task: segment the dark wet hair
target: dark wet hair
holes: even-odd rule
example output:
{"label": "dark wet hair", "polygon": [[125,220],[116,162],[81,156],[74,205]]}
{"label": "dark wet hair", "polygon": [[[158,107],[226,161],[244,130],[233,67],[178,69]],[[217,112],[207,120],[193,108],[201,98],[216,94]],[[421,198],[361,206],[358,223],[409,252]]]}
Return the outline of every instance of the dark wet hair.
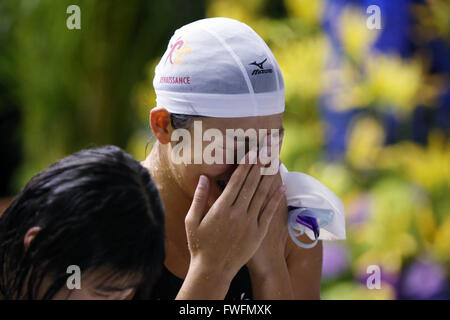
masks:
{"label": "dark wet hair", "polygon": [[179,129],[181,128],[188,129],[196,119],[205,118],[204,116],[190,115],[172,113],[170,115],[171,124],[174,129]]}
{"label": "dark wet hair", "polygon": [[[129,277],[142,283],[139,290],[150,293],[151,287],[162,269],[165,254],[164,247],[164,218],[162,205],[156,188],[147,170],[118,147],[108,146],[100,148],[80,151],[57,162],[35,176],[15,199],[0,218],[0,294],[7,299],[51,299],[66,283],[68,275],[66,272],[69,265],[78,265],[82,273],[103,268],[109,270],[103,279],[115,277]],[[29,229],[36,226],[41,228],[26,251],[24,247],[24,236]],[[44,296],[37,297],[43,281],[46,276],[51,276],[52,284],[47,288],[43,288]]]}

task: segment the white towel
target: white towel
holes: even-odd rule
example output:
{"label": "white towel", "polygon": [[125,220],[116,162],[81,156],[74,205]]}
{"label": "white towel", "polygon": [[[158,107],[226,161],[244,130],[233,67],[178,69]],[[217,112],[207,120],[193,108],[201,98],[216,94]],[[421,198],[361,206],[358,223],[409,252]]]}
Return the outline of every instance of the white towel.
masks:
{"label": "white towel", "polygon": [[[344,205],[340,199],[324,185],[316,179],[306,174],[298,172],[289,172],[282,163],[280,166],[280,172],[283,182],[287,186],[286,195],[288,206],[300,208],[307,208],[311,210],[302,209],[298,210],[290,210],[288,224],[290,235],[294,242],[303,247],[313,247],[318,240],[342,240],[346,238]],[[311,229],[297,222],[297,217],[302,211],[317,219],[319,226],[320,234],[317,240]],[[308,245],[300,242],[297,237],[305,232],[311,240],[315,240],[314,244]]]}

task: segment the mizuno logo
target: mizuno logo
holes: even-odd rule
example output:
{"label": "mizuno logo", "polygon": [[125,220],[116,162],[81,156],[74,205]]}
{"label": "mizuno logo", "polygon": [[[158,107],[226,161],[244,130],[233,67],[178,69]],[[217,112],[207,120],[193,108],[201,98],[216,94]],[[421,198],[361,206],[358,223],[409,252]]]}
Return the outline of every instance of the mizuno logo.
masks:
{"label": "mizuno logo", "polygon": [[251,63],[250,64],[250,65],[254,65],[261,69],[263,69],[263,65],[267,60],[267,58],[262,61],[258,63],[255,61]]}
{"label": "mizuno logo", "polygon": [[258,67],[260,69],[255,69],[252,71],[252,75],[255,75],[268,73],[272,73],[272,69],[264,69],[264,64],[267,60],[267,58],[264,59],[264,60],[260,62],[256,62],[256,59],[255,61],[250,63],[249,65],[254,65]]}

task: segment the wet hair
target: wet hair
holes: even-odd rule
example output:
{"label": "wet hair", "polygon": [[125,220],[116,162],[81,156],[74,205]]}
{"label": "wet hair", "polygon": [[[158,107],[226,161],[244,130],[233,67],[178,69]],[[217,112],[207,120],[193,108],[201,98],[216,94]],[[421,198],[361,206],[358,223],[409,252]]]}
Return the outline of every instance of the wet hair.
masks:
{"label": "wet hair", "polygon": [[205,118],[207,118],[203,116],[191,115],[180,114],[172,113],[171,112],[170,117],[172,128],[176,129],[185,128],[183,129],[188,129],[193,123],[196,119]]}
{"label": "wet hair", "polygon": [[[102,280],[125,277],[139,281],[140,292],[149,292],[162,268],[165,254],[164,247],[164,221],[163,208],[156,188],[147,170],[130,156],[119,148],[114,146],[106,146],[99,148],[80,151],[55,163],[32,178],[0,218],[0,295],[7,299],[51,299],[66,283],[68,277],[67,268],[71,265],[78,265],[82,273],[99,270],[107,270]],[[41,228],[26,250],[24,246],[24,238],[28,230],[36,226]],[[51,280],[50,286],[41,288],[44,277]]]}

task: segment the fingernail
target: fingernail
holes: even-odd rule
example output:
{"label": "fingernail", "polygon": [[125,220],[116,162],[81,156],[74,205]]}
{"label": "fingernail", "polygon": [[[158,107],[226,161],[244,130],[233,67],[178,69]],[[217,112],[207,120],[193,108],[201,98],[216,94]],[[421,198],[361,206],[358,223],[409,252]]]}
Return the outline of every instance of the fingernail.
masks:
{"label": "fingernail", "polygon": [[208,182],[208,180],[206,176],[204,175],[200,175],[199,180],[199,185],[206,186],[207,186]]}

